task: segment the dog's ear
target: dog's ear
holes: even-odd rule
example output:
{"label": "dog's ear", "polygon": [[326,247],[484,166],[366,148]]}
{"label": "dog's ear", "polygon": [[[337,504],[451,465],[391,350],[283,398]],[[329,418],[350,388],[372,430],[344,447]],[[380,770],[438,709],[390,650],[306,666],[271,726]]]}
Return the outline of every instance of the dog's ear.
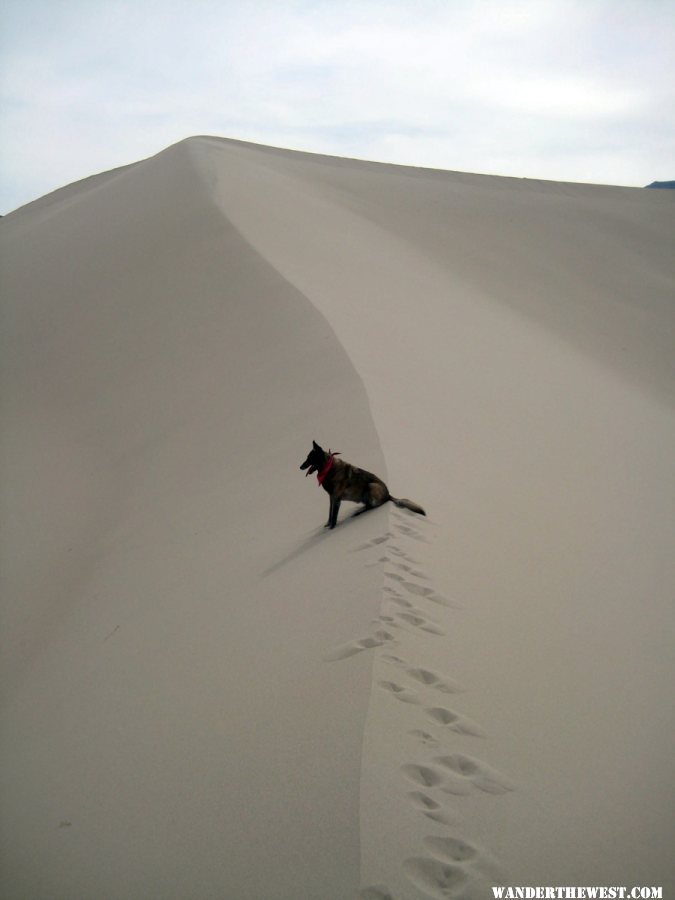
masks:
{"label": "dog's ear", "polygon": [[313,448],[316,450],[321,450],[322,448],[317,443],[314,439],[313,442]]}

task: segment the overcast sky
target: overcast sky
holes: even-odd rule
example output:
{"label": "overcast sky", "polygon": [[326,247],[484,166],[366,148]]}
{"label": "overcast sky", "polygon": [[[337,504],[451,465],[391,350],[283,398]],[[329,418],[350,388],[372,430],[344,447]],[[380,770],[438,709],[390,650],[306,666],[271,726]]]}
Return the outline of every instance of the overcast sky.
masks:
{"label": "overcast sky", "polygon": [[74,180],[146,157],[191,134],[210,134],[311,151],[446,169],[547,179],[637,185],[675,178],[675,0],[301,0],[4,0],[0,9],[0,164],[2,168],[0,212],[5,212]]}

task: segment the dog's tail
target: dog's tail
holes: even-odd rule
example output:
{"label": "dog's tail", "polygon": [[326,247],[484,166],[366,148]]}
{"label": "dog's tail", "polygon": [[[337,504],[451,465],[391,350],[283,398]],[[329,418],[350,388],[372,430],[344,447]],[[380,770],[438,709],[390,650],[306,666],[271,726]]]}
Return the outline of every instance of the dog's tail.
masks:
{"label": "dog's tail", "polygon": [[389,500],[395,504],[398,508],[406,508],[415,513],[425,516],[427,516],[423,508],[417,504],[407,499],[399,499],[389,495]]}

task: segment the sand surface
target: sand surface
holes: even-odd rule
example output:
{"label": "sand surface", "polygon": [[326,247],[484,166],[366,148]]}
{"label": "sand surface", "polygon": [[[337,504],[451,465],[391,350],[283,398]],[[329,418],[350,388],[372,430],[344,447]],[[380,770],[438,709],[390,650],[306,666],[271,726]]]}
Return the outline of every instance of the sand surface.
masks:
{"label": "sand surface", "polygon": [[[492,897],[490,885],[663,885],[665,898],[673,892],[675,614],[675,197],[666,192],[510,179],[356,162],[203,137],[186,140],[145,161],[68,186],[2,219],[2,745],[2,897],[35,900],[213,898],[220,900],[409,900]],[[427,519],[387,506],[354,520],[346,503],[335,531],[325,531],[328,497],[297,469],[314,439],[386,479],[393,493],[424,505]]]}

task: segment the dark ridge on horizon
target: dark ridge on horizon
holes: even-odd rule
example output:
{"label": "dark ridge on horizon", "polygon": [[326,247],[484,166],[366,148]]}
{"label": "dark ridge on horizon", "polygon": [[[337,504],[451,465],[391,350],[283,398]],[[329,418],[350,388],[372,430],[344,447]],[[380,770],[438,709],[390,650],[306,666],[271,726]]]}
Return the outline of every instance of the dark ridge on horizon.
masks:
{"label": "dark ridge on horizon", "polygon": [[675,189],[675,181],[655,181],[646,186],[646,188],[663,189]]}

